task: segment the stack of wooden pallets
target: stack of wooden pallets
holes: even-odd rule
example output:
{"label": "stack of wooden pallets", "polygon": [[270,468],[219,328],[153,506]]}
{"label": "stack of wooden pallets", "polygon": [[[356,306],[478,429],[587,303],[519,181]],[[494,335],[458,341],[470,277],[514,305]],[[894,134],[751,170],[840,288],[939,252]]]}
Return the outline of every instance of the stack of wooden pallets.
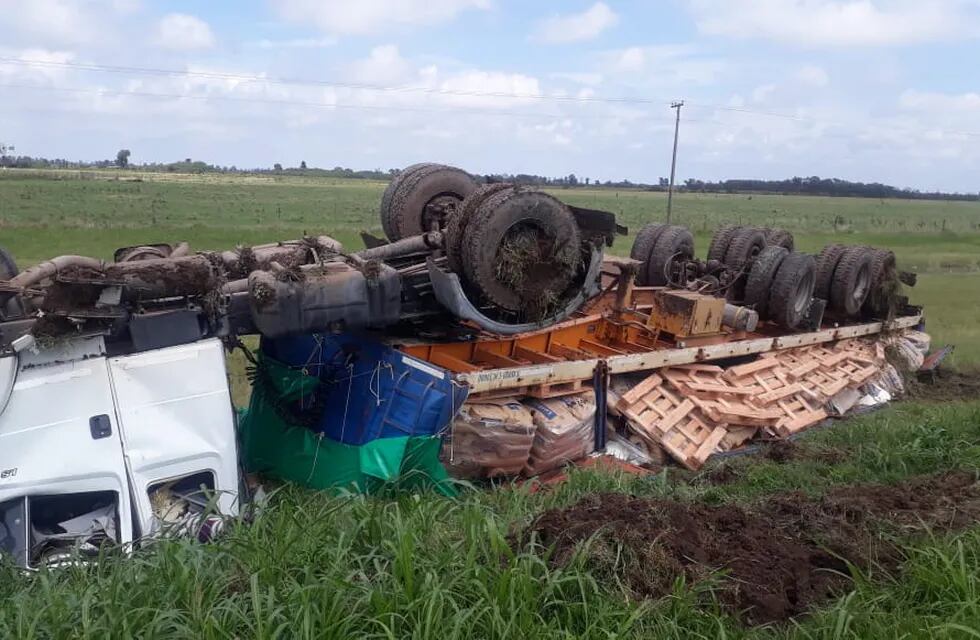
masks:
{"label": "stack of wooden pallets", "polygon": [[862,340],[847,340],[833,346],[819,345],[769,353],[752,362],[724,369],[715,365],[694,364],[661,369],[618,398],[615,405],[637,436],[650,445],[660,446],[687,468],[697,469],[714,453],[739,447],[756,436],[786,437],[821,422],[829,416],[825,407],[829,400],[842,391],[859,387],[871,379],[885,361],[880,347]]}

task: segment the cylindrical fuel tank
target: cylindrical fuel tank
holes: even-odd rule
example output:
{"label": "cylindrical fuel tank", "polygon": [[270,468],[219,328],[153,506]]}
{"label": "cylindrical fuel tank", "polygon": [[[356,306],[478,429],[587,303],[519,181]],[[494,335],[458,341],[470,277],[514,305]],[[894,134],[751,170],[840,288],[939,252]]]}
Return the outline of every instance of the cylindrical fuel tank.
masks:
{"label": "cylindrical fuel tank", "polygon": [[342,262],[332,262],[318,268],[301,270],[298,281],[284,274],[277,274],[267,271],[254,271],[248,278],[249,303],[255,327],[265,336],[277,337],[295,333],[384,327],[395,323],[399,320],[401,308],[401,283],[398,273],[390,267],[375,262],[362,271]]}

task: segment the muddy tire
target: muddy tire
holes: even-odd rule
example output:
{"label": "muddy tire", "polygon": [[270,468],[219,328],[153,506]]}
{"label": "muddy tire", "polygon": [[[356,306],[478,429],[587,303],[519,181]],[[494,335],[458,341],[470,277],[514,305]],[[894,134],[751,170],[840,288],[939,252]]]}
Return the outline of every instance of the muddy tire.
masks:
{"label": "muddy tire", "polygon": [[[564,294],[581,264],[581,241],[580,232],[573,215],[566,205],[548,194],[538,191],[512,189],[498,192],[484,200],[468,223],[462,249],[463,266],[468,281],[486,299],[499,307],[512,312],[526,312],[528,300],[537,292]],[[533,283],[520,294],[513,285],[499,278],[501,262],[498,255],[511,231],[532,228],[549,241],[550,264],[538,263],[540,270],[531,274]]]}
{"label": "muddy tire", "polygon": [[660,234],[650,253],[646,266],[646,282],[652,286],[664,286],[668,284],[667,272],[671,263],[676,260],[691,260],[694,255],[694,241],[692,233],[684,226],[667,226]]}
{"label": "muddy tire", "polygon": [[830,290],[830,304],[834,310],[849,316],[857,315],[866,301],[872,286],[872,271],[873,253],[865,247],[857,247],[848,247],[844,252],[835,270]]}
{"label": "muddy tire", "polygon": [[759,315],[760,319],[768,319],[768,302],[773,282],[781,263],[790,252],[781,246],[769,246],[762,251],[755,260],[750,271],[746,285],[744,300],[745,305],[753,307]]}
{"label": "muddy tire", "polygon": [[825,246],[817,257],[817,277],[814,295],[829,302],[830,298],[830,290],[836,268],[843,254],[847,247],[835,244]]}
{"label": "muddy tire", "polygon": [[[24,312],[22,300],[17,296],[7,293],[0,293],[0,319],[6,320],[10,318],[22,316]],[[13,278],[19,274],[19,270],[13,258],[4,248],[0,247],[0,280],[8,280]]]}
{"label": "muddy tire", "polygon": [[773,246],[778,246],[786,249],[787,251],[792,252],[795,247],[795,243],[794,236],[787,230],[775,228],[777,229],[768,229],[766,232],[766,240],[768,245]]}
{"label": "muddy tire", "polygon": [[630,257],[635,260],[638,260],[644,263],[639,269],[636,278],[636,284],[640,286],[648,286],[646,268],[651,253],[658,239],[668,225],[656,223],[651,223],[644,226],[638,233],[631,249]]}
{"label": "muddy tire", "polygon": [[707,261],[715,260],[719,262],[724,262],[726,252],[733,237],[742,227],[732,225],[728,225],[720,228],[715,232],[710,243],[707,255]]}
{"label": "muddy tire", "polygon": [[740,271],[750,264],[766,246],[766,238],[763,231],[752,228],[741,228],[733,237],[726,251],[724,262],[731,270]]}
{"label": "muddy tire", "polygon": [[391,180],[383,193],[380,209],[380,219],[385,236],[390,239],[394,235],[395,231],[391,228],[390,217],[387,213],[390,209],[392,200],[395,193],[409,176],[414,172],[422,168],[437,166],[436,163],[417,163],[404,168],[396,177]]}
{"label": "muddy tire", "polygon": [[429,231],[436,224],[443,227],[446,220],[430,219],[427,206],[431,204],[441,204],[449,208],[459,206],[463,200],[477,189],[478,184],[474,178],[461,169],[444,165],[426,163],[410,166],[390,183],[383,194],[380,212],[382,226],[388,239],[393,241]]}
{"label": "muddy tire", "polygon": [[445,249],[449,269],[453,272],[459,274],[463,274],[463,264],[462,249],[469,222],[473,217],[480,206],[488,197],[507,189],[513,189],[513,185],[508,183],[494,183],[481,186],[464,200],[461,206],[456,208],[450,215],[444,232],[445,238]]}
{"label": "muddy tire", "polygon": [[813,256],[800,253],[788,253],[781,262],[773,280],[767,305],[768,320],[788,329],[796,329],[804,322],[814,291],[817,272],[817,263]]}
{"label": "muddy tire", "polygon": [[872,279],[871,291],[862,309],[866,313],[883,317],[889,315],[891,303],[889,299],[888,280],[895,278],[897,265],[894,253],[888,250],[870,248],[872,255],[871,275]]}

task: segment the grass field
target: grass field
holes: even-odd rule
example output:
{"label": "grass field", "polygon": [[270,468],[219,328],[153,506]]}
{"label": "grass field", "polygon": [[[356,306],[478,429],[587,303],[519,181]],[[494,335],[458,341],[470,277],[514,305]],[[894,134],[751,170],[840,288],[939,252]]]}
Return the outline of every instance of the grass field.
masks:
{"label": "grass field", "polygon": [[[751,456],[726,462],[732,481],[714,483],[711,469],[695,477],[674,472],[643,478],[576,471],[569,482],[542,493],[508,485],[492,491],[462,487],[461,496],[332,496],[291,487],[280,489],[254,523],[235,525],[219,542],[205,546],[182,541],[161,542],[131,558],[106,556],[97,566],[23,575],[0,562],[0,638],[498,638],[980,638],[980,526],[951,532],[873,527],[875,535],[899,543],[903,560],[895,570],[853,567],[853,586],[821,603],[810,615],[778,625],[750,628],[722,606],[710,580],[693,586],[677,578],[672,595],[655,601],[638,598],[588,545],[569,565],[550,562],[547,549],[517,546],[514,537],[545,509],[570,505],[586,495],[605,490],[708,504],[747,504],[787,490],[819,496],[835,487],[867,482],[894,483],[917,475],[960,469],[976,473],[980,466],[980,400],[949,403],[908,402],[804,436],[800,454],[785,462]],[[323,232],[355,247],[359,229],[380,231],[376,213],[383,183],[293,178],[151,175],[128,173],[37,173],[0,171],[0,241],[24,266],[63,252],[109,257],[116,247],[139,242],[189,240],[196,249],[214,249]],[[795,232],[800,248],[812,251],[833,240],[894,248],[902,266],[922,273],[912,301],[927,306],[928,325],[936,340],[958,343],[958,363],[972,366],[980,361],[980,204],[763,196],[683,195],[675,201],[676,220],[693,228],[702,255],[712,229],[726,222],[781,225]],[[634,231],[641,223],[663,218],[663,194],[570,189],[557,194],[572,203],[613,210]],[[632,239],[621,239],[613,251],[626,254]]]}
{"label": "grass field", "polygon": [[[151,174],[128,172],[39,172],[11,170],[0,172],[0,244],[13,253],[22,267],[61,253],[110,257],[116,247],[144,243],[189,240],[196,249],[215,249],[297,237],[306,232],[331,234],[350,248],[359,246],[359,230],[381,233],[377,213],[384,182],[295,177]],[[785,227],[795,233],[800,250],[815,252],[829,242],[870,244],[895,250],[901,267],[922,273],[921,285],[911,292],[913,301],[928,305],[928,323],[938,341],[956,343],[958,362],[980,362],[980,332],[975,321],[980,315],[980,203],[808,197],[682,194],[675,199],[674,219],[695,231],[697,249],[703,256],[713,230],[729,222]],[[573,189],[554,192],[570,203],[613,211],[634,232],[646,222],[664,219],[664,193]],[[612,252],[627,254],[633,238],[619,239]]]}

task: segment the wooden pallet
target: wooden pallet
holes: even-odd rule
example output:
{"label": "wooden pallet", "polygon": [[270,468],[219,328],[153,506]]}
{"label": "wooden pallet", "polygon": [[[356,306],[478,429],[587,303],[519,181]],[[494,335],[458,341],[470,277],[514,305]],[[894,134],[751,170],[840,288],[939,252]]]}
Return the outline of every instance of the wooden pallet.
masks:
{"label": "wooden pallet", "polygon": [[551,384],[534,385],[527,389],[526,395],[540,399],[545,399],[563,396],[582,392],[591,387],[591,381],[581,380],[575,380],[575,381]]}
{"label": "wooden pallet", "polygon": [[682,365],[661,369],[619,397],[614,404],[633,431],[646,442],[661,446],[684,466],[697,470],[712,453],[742,446],[762,431],[781,437],[793,435],[826,419],[829,414],[824,407],[829,399],[845,389],[858,387],[876,374],[883,359],[879,346],[857,339],[831,345],[816,345],[770,353],[752,362],[727,369],[705,364]]}
{"label": "wooden pallet", "polygon": [[683,365],[663,370],[661,374],[673,388],[692,400],[696,406],[711,420],[733,426],[753,427],[757,428],[775,426],[782,414],[775,410],[762,408],[752,400],[755,390],[730,383],[724,377],[725,369],[711,365]]}
{"label": "wooden pallet", "polygon": [[680,463],[693,470],[699,469],[716,450],[728,432],[724,425],[712,424],[711,420],[705,418],[690,398],[686,398],[668,388],[660,374],[653,374],[621,397],[618,403],[618,409],[635,433],[652,445],[659,445]]}

